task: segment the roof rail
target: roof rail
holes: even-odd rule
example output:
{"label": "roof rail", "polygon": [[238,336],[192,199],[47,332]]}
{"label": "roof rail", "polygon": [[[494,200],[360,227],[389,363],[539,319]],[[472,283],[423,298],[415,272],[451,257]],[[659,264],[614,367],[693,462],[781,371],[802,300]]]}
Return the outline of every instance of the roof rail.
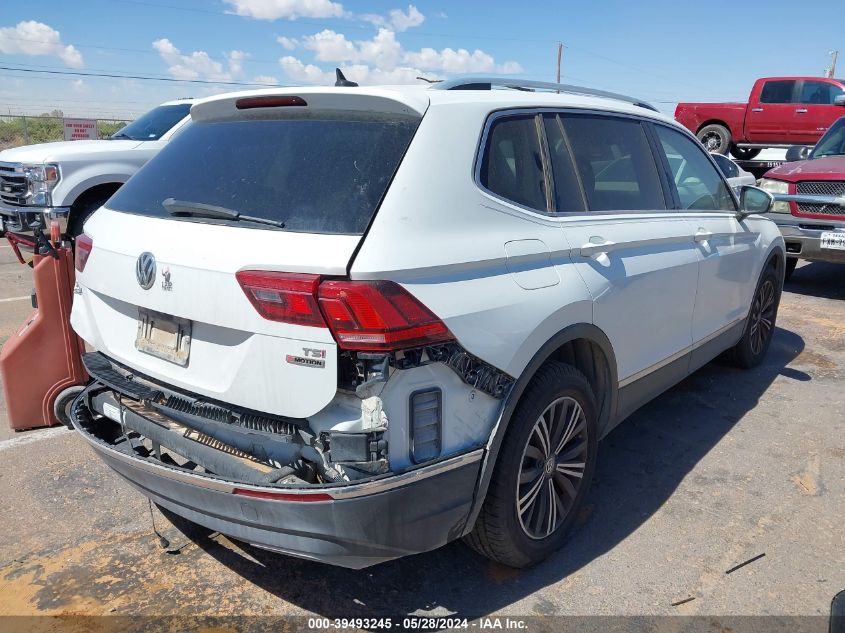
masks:
{"label": "roof rail", "polygon": [[436,90],[490,90],[494,87],[498,87],[526,91],[552,91],[569,94],[588,96],[602,97],[622,101],[657,112],[657,108],[642,100],[626,95],[573,85],[499,77],[465,77],[445,80],[434,84],[429,89]]}

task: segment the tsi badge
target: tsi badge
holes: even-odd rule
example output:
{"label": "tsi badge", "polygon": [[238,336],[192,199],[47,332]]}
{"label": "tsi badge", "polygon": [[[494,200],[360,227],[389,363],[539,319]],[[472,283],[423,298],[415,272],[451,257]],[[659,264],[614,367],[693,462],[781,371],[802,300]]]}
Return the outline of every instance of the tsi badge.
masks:
{"label": "tsi badge", "polygon": [[321,349],[313,348],[302,348],[304,354],[300,355],[287,355],[286,360],[288,363],[301,366],[316,368],[325,368],[325,361],[326,351]]}

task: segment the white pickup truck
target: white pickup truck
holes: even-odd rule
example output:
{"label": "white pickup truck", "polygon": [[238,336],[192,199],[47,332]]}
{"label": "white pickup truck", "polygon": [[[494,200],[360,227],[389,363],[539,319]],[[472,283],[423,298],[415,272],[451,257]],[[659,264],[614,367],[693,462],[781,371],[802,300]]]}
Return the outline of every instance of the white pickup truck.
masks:
{"label": "white pickup truck", "polygon": [[47,228],[51,220],[58,220],[63,232],[73,237],[81,233],[83,222],[190,121],[189,113],[193,100],[182,99],[165,103],[146,113],[107,139],[45,143],[13,148],[0,152],[0,218],[3,232],[29,232],[33,227],[33,222]]}

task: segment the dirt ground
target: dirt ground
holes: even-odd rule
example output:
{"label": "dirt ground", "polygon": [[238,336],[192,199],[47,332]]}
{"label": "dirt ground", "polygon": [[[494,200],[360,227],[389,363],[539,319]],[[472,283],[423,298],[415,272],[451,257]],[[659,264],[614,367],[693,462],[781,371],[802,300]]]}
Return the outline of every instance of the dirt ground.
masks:
{"label": "dirt ground", "polygon": [[[492,564],[456,542],[436,551],[356,572],[273,554],[168,519],[101,463],[72,431],[58,429],[13,433],[6,428],[5,405],[0,405],[0,552],[0,615],[62,615],[58,622],[89,630],[77,616],[90,615],[137,616],[289,615],[340,618],[428,615],[461,617],[583,615],[707,615],[712,621],[731,616],[827,616],[833,596],[845,587],[845,267],[805,263],[786,286],[773,345],[763,366],[747,373],[712,363],[638,412],[602,442],[594,486],[566,549],[532,570],[518,571]],[[0,343],[12,334],[29,311],[30,270],[16,263],[9,248],[0,248]],[[727,569],[763,553],[761,558],[728,575]],[[163,550],[151,520],[170,542]],[[817,617],[818,630],[827,630],[826,618]]]}

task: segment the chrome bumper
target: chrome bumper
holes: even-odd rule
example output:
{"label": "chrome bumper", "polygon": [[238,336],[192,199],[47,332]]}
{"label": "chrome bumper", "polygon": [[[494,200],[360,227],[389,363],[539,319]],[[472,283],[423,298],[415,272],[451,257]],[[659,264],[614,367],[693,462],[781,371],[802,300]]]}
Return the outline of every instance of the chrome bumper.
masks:
{"label": "chrome bumper", "polygon": [[835,232],[845,235],[845,222],[827,222],[823,220],[815,220],[790,217],[790,222],[776,221],[786,244],[786,256],[815,261],[837,263],[845,263],[845,250],[827,249],[821,249],[821,233],[826,232]]}
{"label": "chrome bumper", "polygon": [[70,207],[19,207],[0,204],[0,219],[3,231],[26,233],[31,231],[30,225],[34,222],[39,221],[44,229],[48,229],[53,220],[58,221],[62,235],[66,232]]}

